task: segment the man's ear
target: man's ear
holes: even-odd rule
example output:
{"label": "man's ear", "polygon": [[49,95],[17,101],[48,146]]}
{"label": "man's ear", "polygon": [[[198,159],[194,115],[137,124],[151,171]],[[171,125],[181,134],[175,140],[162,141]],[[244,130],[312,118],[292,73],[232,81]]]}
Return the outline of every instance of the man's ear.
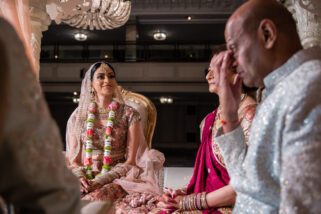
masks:
{"label": "man's ear", "polygon": [[277,30],[275,25],[273,21],[268,19],[263,19],[260,23],[258,29],[258,35],[261,40],[264,44],[264,47],[267,49],[271,49],[274,45],[276,41],[277,37]]}

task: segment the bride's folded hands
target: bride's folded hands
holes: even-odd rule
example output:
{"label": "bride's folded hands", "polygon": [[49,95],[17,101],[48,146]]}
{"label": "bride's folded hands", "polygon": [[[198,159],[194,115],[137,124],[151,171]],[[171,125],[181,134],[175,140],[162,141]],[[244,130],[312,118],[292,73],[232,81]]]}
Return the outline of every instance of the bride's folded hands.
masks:
{"label": "bride's folded hands", "polygon": [[80,187],[81,193],[88,193],[93,191],[103,186],[99,183],[94,181],[91,181],[83,177],[82,177],[79,179],[80,183]]}

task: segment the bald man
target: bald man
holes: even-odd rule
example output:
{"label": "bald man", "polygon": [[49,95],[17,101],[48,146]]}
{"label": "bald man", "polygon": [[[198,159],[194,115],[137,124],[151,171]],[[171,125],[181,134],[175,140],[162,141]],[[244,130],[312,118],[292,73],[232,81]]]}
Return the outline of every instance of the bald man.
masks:
{"label": "bald man", "polygon": [[[225,34],[228,50],[217,68],[216,74],[219,79],[219,89],[220,104],[224,111],[221,115],[225,125],[215,139],[219,145],[224,157],[231,179],[231,184],[237,193],[236,204],[233,211],[239,213],[321,213],[321,50],[319,46],[303,50],[300,42],[295,23],[290,13],[281,5],[273,0],[250,0],[237,9],[229,19],[225,30]],[[242,142],[244,135],[237,119],[237,110],[240,100],[240,86],[242,81],[248,86],[265,87],[261,103],[258,107],[250,132],[249,146]],[[226,72],[233,66],[237,66],[238,76],[232,85],[227,81]]]}

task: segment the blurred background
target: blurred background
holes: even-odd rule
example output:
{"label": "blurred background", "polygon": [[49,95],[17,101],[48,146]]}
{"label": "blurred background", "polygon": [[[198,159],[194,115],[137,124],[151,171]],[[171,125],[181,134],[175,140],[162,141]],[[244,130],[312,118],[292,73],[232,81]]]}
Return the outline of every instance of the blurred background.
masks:
{"label": "blurred background", "polygon": [[112,63],[115,68],[118,83],[126,89],[140,93],[152,100],[157,109],[157,122],[153,140],[153,147],[164,153],[166,157],[165,166],[186,167],[192,167],[200,141],[199,124],[206,115],[218,106],[218,96],[209,93],[205,76],[205,70],[213,53],[224,45],[224,29],[226,21],[234,9],[244,1],[235,0],[132,0],[130,16],[125,24],[117,28],[105,30],[93,30],[78,28],[62,23],[58,25],[53,20],[46,31],[44,31],[41,43],[40,63],[40,80],[52,114],[58,124],[62,138],[65,139],[66,123],[70,115],[77,105],[82,77],[89,67],[91,63],[102,60]]}

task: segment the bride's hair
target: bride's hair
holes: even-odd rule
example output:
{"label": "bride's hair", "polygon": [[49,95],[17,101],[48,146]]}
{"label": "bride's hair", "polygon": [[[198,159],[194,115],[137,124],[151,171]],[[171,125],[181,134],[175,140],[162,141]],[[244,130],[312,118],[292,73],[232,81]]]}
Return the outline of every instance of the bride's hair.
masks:
{"label": "bride's hair", "polygon": [[102,61],[94,63],[91,67],[90,74],[90,79],[92,82],[94,74],[99,67],[101,67],[101,65],[105,65],[110,68],[113,72],[116,77],[116,75],[115,70],[113,66],[109,63],[105,61]]}

